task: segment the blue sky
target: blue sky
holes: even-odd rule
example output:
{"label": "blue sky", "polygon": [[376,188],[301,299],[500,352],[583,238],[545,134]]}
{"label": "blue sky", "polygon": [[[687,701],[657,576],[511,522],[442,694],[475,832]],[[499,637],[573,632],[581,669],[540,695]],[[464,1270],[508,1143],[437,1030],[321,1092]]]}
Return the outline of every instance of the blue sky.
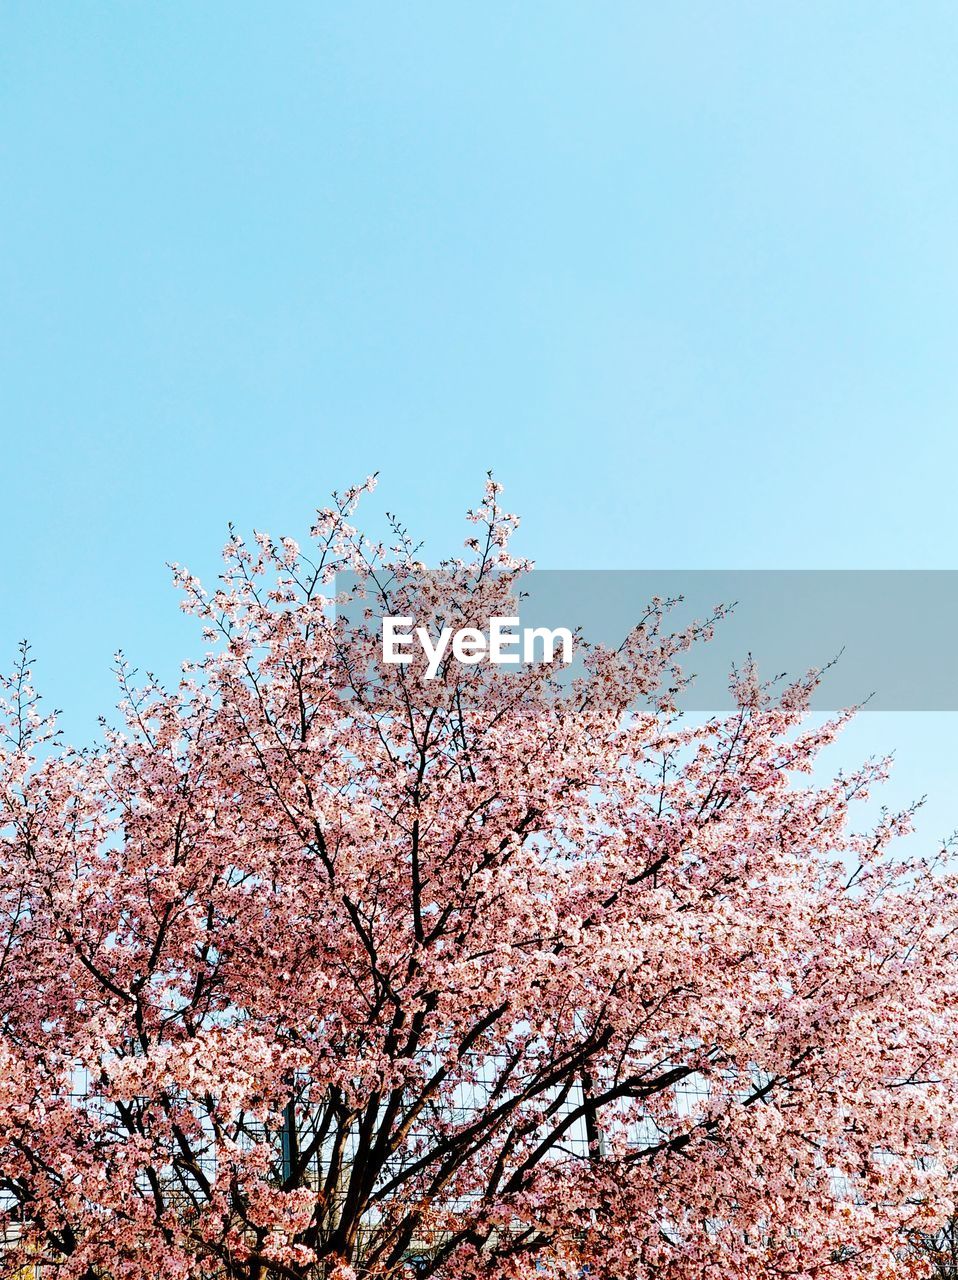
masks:
{"label": "blue sky", "polygon": [[[175,559],[212,574],[227,521],[299,535],[329,490],[379,468],[383,479],[371,512],[397,509],[439,555],[461,542],[460,517],[492,465],[524,519],[521,548],[547,567],[954,567],[958,282],[958,10],[950,2],[440,5],[9,2],[0,16],[0,405],[3,557],[0,561],[0,651],[32,638],[48,700],[64,707],[70,736],[84,740],[111,696],[110,656],[121,645],[139,665],[171,673],[190,642],[163,564]],[[951,729],[881,717],[884,737],[913,741],[909,786],[946,793],[958,762]]]}

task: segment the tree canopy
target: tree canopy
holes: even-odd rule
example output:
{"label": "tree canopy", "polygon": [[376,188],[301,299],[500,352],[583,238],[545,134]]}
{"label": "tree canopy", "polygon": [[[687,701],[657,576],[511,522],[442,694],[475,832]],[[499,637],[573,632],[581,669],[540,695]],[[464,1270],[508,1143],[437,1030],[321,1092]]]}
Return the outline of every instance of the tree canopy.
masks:
{"label": "tree canopy", "polygon": [[[736,710],[692,725],[674,710],[680,659],[717,621],[670,633],[668,602],[655,601],[617,651],[583,644],[583,671],[563,681],[545,664],[498,669],[445,659],[431,680],[422,660],[384,665],[377,620],[385,613],[468,627],[513,611],[528,565],[510,555],[511,517],[490,480],[464,555],[429,571],[400,525],[390,546],[369,541],[352,523],[364,485],[317,513],[310,546],[231,536],[216,590],[175,569],[185,608],[201,621],[209,651],[169,690],[120,666],[122,724],[85,751],[64,746],[37,701],[27,654],[6,684],[0,787],[0,1185],[6,1240],[0,1275],[39,1261],[58,1280],[335,1280],[415,1274],[445,1280],[588,1276],[594,1280],[666,1280],[900,1276],[923,1266],[907,1242],[946,1218],[956,1134],[955,881],[947,862],[893,856],[910,815],[886,813],[864,834],[849,815],[887,771],[881,760],[821,783],[811,769],[848,718],[810,719],[814,672],[783,688],[763,686],[750,665],[734,676]],[[337,576],[348,570],[369,613],[359,626],[335,609]]]}

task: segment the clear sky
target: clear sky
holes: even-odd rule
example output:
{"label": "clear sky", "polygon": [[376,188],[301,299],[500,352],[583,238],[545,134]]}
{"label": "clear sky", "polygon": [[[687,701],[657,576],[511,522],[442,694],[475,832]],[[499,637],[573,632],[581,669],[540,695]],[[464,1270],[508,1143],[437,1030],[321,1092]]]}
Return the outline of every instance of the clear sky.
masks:
{"label": "clear sky", "polygon": [[[460,545],[460,517],[492,465],[524,519],[521,548],[547,567],[956,567],[954,504],[958,394],[958,9],[950,0],[540,4],[110,3],[8,0],[0,13],[0,522],[0,650],[10,656],[20,635],[33,639],[48,700],[65,708],[71,737],[91,737],[96,713],[111,701],[110,655],[120,645],[142,666],[169,673],[190,642],[163,565],[174,558],[210,575],[227,521],[300,535],[329,490],[379,468],[382,484],[371,510],[397,509],[438,555]],[[892,719],[883,746],[899,734],[927,757],[908,777],[947,793],[958,759],[951,729]]]}

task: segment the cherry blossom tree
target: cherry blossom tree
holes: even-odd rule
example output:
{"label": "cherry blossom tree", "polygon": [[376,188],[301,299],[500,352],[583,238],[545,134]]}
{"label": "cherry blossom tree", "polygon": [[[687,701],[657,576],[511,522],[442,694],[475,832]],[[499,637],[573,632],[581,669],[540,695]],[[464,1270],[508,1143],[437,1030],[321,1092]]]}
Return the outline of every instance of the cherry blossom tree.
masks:
{"label": "cherry blossom tree", "polygon": [[[186,608],[200,620],[209,650],[170,691],[120,665],[122,720],[94,750],[68,749],[39,707],[26,654],[7,684],[0,768],[0,1192],[5,1240],[0,1272],[83,1280],[435,1277],[439,1280],[587,1276],[600,1280],[921,1275],[929,1265],[908,1243],[947,1220],[956,1123],[956,883],[947,864],[893,856],[910,816],[887,813],[864,835],[850,813],[887,771],[878,761],[822,785],[809,774],[848,717],[820,725],[807,714],[816,673],[780,690],[762,686],[751,667],[735,675],[736,711],[689,725],[673,706],[682,656],[718,619],[673,635],[665,602],[655,602],[617,651],[581,644],[583,671],[563,682],[547,664],[507,668],[445,660],[431,681],[421,660],[384,666],[378,620],[384,614],[469,626],[512,614],[527,566],[508,551],[514,525],[490,480],[465,554],[430,572],[398,523],[391,547],[366,539],[352,523],[363,485],[317,514],[310,547],[231,535],[217,590],[176,569]],[[365,620],[332,608],[347,570]]]}

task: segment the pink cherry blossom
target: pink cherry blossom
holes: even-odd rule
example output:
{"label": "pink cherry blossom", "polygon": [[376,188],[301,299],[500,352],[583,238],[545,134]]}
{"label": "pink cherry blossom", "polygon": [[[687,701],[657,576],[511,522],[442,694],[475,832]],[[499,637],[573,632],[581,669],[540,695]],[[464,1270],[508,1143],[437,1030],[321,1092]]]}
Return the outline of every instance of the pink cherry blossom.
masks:
{"label": "pink cherry blossom", "polygon": [[[912,1241],[949,1217],[956,1134],[956,880],[946,859],[902,861],[894,847],[910,816],[889,814],[863,834],[853,806],[888,770],[879,761],[820,785],[807,775],[848,717],[820,726],[807,717],[814,672],[775,695],[749,666],[735,677],[736,712],[688,725],[673,710],[682,654],[721,623],[720,615],[672,635],[661,600],[615,653],[583,644],[585,672],[563,685],[547,665],[499,668],[445,662],[430,680],[421,661],[385,666],[376,621],[383,613],[451,619],[460,627],[511,614],[528,565],[508,552],[515,523],[491,480],[472,520],[468,554],[428,573],[401,525],[390,548],[368,539],[351,523],[367,481],[316,514],[310,545],[231,535],[216,590],[177,568],[176,580],[211,649],[170,691],[119,666],[122,722],[95,750],[68,749],[38,707],[27,655],[7,682],[0,760],[0,1172],[7,1277],[40,1260],[57,1280],[290,1280],[591,1278],[595,1280],[808,1280],[923,1275]],[[371,611],[366,627],[351,629],[335,609],[336,575],[354,573]]]}

